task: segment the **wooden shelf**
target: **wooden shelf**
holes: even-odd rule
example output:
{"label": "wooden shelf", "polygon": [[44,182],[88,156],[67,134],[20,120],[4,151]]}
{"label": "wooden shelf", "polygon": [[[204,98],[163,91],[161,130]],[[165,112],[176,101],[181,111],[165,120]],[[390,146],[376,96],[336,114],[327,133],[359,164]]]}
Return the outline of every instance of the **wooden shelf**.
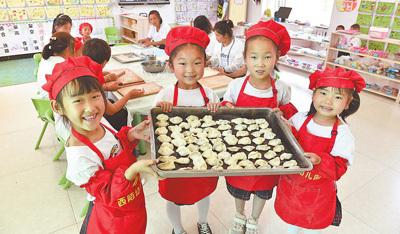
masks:
{"label": "wooden shelf", "polygon": [[320,60],[322,60],[322,61],[326,59],[323,57],[321,57],[305,53],[299,53],[296,51],[290,50],[288,54],[290,56],[304,56]]}
{"label": "wooden shelf", "polygon": [[383,79],[394,82],[400,83],[400,80],[396,79],[389,78],[385,76],[372,73],[362,70],[353,68],[351,67],[346,66],[331,62],[329,62],[325,63],[334,66],[341,67],[347,69],[353,70],[363,74],[370,75],[374,77]]}
{"label": "wooden shelf", "polygon": [[138,43],[136,42],[138,41],[133,38],[127,37],[129,36],[121,35],[122,38],[131,42],[136,43]]}
{"label": "wooden shelf", "polygon": [[137,32],[137,29],[135,29],[131,27],[123,25],[121,25],[121,27],[127,29],[131,31]]}
{"label": "wooden shelf", "polygon": [[344,36],[359,38],[363,40],[377,41],[380,42],[393,44],[400,45],[400,40],[389,38],[381,39],[369,37],[367,34],[348,34],[340,32],[332,32],[332,34],[334,34]]}
{"label": "wooden shelf", "polygon": [[396,100],[397,97],[390,95],[388,95],[382,92],[383,91],[378,91],[371,89],[369,89],[365,88],[364,91],[370,92],[376,94],[390,98]]}
{"label": "wooden shelf", "polygon": [[278,63],[282,65],[289,66],[287,67],[293,68],[304,72],[311,73],[312,73],[316,70],[307,70],[297,66],[294,66],[283,61],[279,60]]}
{"label": "wooden shelf", "polygon": [[367,57],[380,60],[390,63],[399,64],[400,66],[400,61],[392,60],[390,59],[377,57],[366,54],[359,53],[348,51],[350,50],[339,49],[334,47],[330,47],[329,49],[338,51],[345,52],[350,54],[359,55],[357,56]]}

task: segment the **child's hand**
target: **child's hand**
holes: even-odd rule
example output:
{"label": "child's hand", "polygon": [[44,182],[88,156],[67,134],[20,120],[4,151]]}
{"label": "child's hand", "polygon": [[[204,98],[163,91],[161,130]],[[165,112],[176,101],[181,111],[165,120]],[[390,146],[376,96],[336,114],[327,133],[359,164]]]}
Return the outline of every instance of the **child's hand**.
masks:
{"label": "child's hand", "polygon": [[152,175],[156,177],[158,177],[157,174],[150,166],[155,164],[156,162],[156,160],[146,159],[148,160],[140,160],[134,163],[125,171],[125,175],[126,179],[132,181],[135,176],[139,173],[147,173]]}
{"label": "child's hand", "polygon": [[216,103],[208,103],[207,105],[207,109],[212,112],[217,112],[218,108],[220,107],[220,103],[218,102]]}
{"label": "child's hand", "polygon": [[221,75],[226,75],[226,73],[224,69],[225,68],[218,67],[220,68],[216,68],[216,69],[219,73]]}
{"label": "child's hand", "polygon": [[108,74],[104,74],[104,73],[103,71],[105,81],[106,83],[109,82],[115,81],[119,78],[118,77],[116,74],[108,72],[105,72]]}
{"label": "child's hand", "polygon": [[272,112],[276,113],[281,116],[283,116],[283,113],[280,109],[276,107],[277,108],[273,108],[272,111]]}
{"label": "child's hand", "polygon": [[232,103],[228,102],[224,105],[228,108],[232,109],[236,108],[235,107]]}
{"label": "child's hand", "polygon": [[321,161],[321,157],[314,153],[308,152],[306,152],[305,155],[308,159],[309,157],[309,159],[313,165],[318,165]]}
{"label": "child's hand", "polygon": [[143,121],[129,130],[128,135],[128,137],[129,141],[133,141],[135,139],[144,140],[149,142],[150,140],[150,131],[149,126],[150,122],[149,120],[145,120]]}
{"label": "child's hand", "polygon": [[173,104],[169,102],[158,102],[156,106],[162,107],[161,108],[163,112],[171,112],[172,110]]}
{"label": "child's hand", "polygon": [[143,44],[146,48],[147,47],[151,46],[151,41],[144,41]]}
{"label": "child's hand", "polygon": [[131,99],[142,96],[144,93],[144,89],[142,88],[140,89],[133,89],[128,92],[126,96],[130,99]]}

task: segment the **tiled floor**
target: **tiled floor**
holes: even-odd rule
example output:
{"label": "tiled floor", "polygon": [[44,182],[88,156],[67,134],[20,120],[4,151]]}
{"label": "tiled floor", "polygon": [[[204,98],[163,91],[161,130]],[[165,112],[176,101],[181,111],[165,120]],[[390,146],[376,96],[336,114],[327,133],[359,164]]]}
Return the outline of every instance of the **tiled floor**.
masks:
{"label": "tiled floor", "polygon": [[[8,234],[43,233],[71,234],[78,233],[83,219],[79,215],[85,203],[85,192],[73,185],[69,190],[64,190],[56,184],[67,166],[64,158],[57,162],[52,162],[52,157],[58,149],[58,144],[55,140],[53,128],[49,128],[45,135],[40,150],[32,150],[43,124],[35,118],[36,114],[29,99],[34,91],[33,83],[22,85],[0,88],[0,161],[0,233]],[[381,233],[388,234],[400,233],[400,146],[397,142],[400,129],[400,106],[388,99],[365,93],[361,93],[362,104],[360,110],[349,121],[357,142],[354,164],[343,178],[338,182],[339,194],[344,210],[342,225],[338,228],[330,227],[322,233],[361,234]],[[157,192],[157,182],[149,177],[145,187],[148,215],[147,233],[152,234],[170,233],[171,227],[166,216],[165,203]],[[223,178],[220,178],[217,190],[212,196],[211,209],[208,219],[215,234],[225,234],[230,224],[234,209],[233,199],[227,194]],[[260,219],[260,233],[265,234],[286,233],[286,224],[278,218],[272,207],[273,201],[269,201]],[[310,92],[305,89],[307,82],[303,77],[286,73],[283,76],[287,82],[292,84],[294,103],[302,110],[308,109]],[[197,211],[195,207],[183,207],[183,223],[189,234],[197,233],[196,227]]]}

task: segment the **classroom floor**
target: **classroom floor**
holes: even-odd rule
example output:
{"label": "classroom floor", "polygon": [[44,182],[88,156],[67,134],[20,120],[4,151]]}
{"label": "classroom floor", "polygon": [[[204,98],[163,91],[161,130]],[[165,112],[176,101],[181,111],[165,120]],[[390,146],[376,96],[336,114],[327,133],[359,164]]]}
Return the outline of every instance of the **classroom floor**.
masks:
{"label": "classroom floor", "polygon": [[[0,88],[0,161],[0,233],[10,234],[39,233],[73,234],[78,233],[83,220],[80,213],[85,203],[85,192],[76,186],[64,191],[57,183],[66,168],[66,162],[63,156],[60,161],[52,162],[52,156],[59,150],[52,126],[46,131],[40,149],[35,151],[34,146],[43,123],[38,119],[30,100],[35,88],[34,83],[20,85]],[[343,206],[343,219],[340,227],[330,227],[322,233],[359,234],[383,233],[388,234],[400,233],[400,147],[398,135],[400,131],[400,107],[391,100],[367,93],[361,93],[362,104],[359,112],[349,119],[350,125],[356,140],[355,163],[338,183],[338,194]],[[234,213],[234,202],[226,190],[224,178],[220,178],[218,187],[211,197],[211,209],[209,215],[209,222],[214,234],[226,234]],[[158,194],[156,180],[147,177],[147,182],[144,186],[145,190],[148,215],[147,234],[170,234],[172,229],[165,212],[165,202]],[[292,86],[294,103],[302,110],[308,109],[310,93],[306,88],[307,82],[304,77],[285,72],[281,75]],[[286,224],[278,218],[273,209],[273,199],[267,203],[259,222],[261,234],[286,233]],[[185,206],[182,212],[184,226],[189,234],[197,233],[196,225],[197,215],[197,207]],[[249,212],[250,205],[246,208]]]}

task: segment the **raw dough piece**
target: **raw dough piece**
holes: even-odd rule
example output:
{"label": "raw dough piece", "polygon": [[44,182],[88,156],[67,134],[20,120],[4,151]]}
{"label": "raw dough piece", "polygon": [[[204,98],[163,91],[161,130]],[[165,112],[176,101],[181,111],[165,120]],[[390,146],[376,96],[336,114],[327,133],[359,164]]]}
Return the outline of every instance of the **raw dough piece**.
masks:
{"label": "raw dough piece", "polygon": [[176,152],[181,156],[186,156],[190,154],[191,152],[188,148],[184,146],[181,146],[177,148]]}
{"label": "raw dough piece", "polygon": [[165,127],[158,127],[155,131],[156,134],[159,135],[164,135],[168,133],[168,129]]}
{"label": "raw dough piece", "polygon": [[176,160],[176,157],[174,156],[159,156],[158,159],[160,162],[165,162],[172,161]]}
{"label": "raw dough piece", "polygon": [[225,142],[229,145],[236,145],[238,143],[238,139],[233,135],[229,135],[229,136],[224,137]]}
{"label": "raw dough piece", "polygon": [[275,139],[271,140],[267,143],[272,146],[276,146],[280,144],[281,144],[281,140],[279,139]]}
{"label": "raw dough piece", "polygon": [[193,170],[207,170],[207,165],[205,161],[203,162],[205,163],[199,163],[194,165]]}
{"label": "raw dough piece", "polygon": [[269,124],[267,123],[258,124],[260,125],[258,126],[262,129],[264,129],[268,128]]}
{"label": "raw dough piece", "polygon": [[212,128],[210,127],[205,130],[208,132],[208,138],[214,138],[221,137],[221,132],[215,128]]}
{"label": "raw dough piece", "polygon": [[242,160],[242,161],[238,163],[238,165],[243,167],[245,169],[254,169],[256,168],[253,163],[252,161],[248,160]]}
{"label": "raw dough piece", "polygon": [[269,168],[267,167],[271,168],[270,167],[267,161],[262,159],[259,159],[255,161],[254,165],[258,167],[259,168]]}
{"label": "raw dough piece", "polygon": [[296,161],[294,160],[291,160],[284,162],[282,166],[285,167],[293,167],[298,165]]}
{"label": "raw dough piece", "polygon": [[213,147],[212,146],[210,143],[206,143],[206,144],[200,146],[199,149],[204,152],[204,151],[211,150],[212,150]]}
{"label": "raw dough piece", "polygon": [[169,125],[168,122],[164,121],[158,121],[157,123],[156,121],[156,126],[161,127],[165,127]]}
{"label": "raw dough piece", "polygon": [[218,152],[226,151],[226,145],[224,143],[220,142],[218,143],[217,143],[213,145],[213,149]]}
{"label": "raw dough piece", "polygon": [[190,163],[190,159],[188,158],[183,157],[181,158],[180,158],[174,161],[175,163],[182,164],[189,164]]}
{"label": "raw dough piece", "polygon": [[265,151],[269,150],[270,148],[271,147],[265,144],[263,145],[258,145],[256,146],[256,150]]}
{"label": "raw dough piece", "polygon": [[161,144],[160,147],[160,148],[163,147],[167,147],[171,149],[172,151],[174,148],[173,144],[172,144],[168,142],[165,142]]}
{"label": "raw dough piece", "polygon": [[223,160],[225,160],[231,157],[231,154],[228,152],[225,151],[223,152],[218,153],[217,158]]}
{"label": "raw dough piece", "polygon": [[166,121],[170,118],[165,114],[158,114],[156,117],[157,120],[162,121]]}
{"label": "raw dough piece", "polygon": [[184,136],[182,133],[181,133],[177,131],[174,131],[170,136],[175,139],[178,138],[182,138],[183,140]]}
{"label": "raw dough piece", "polygon": [[216,121],[217,124],[222,125],[229,125],[229,120],[221,119],[220,119]]}
{"label": "raw dough piece", "polygon": [[245,146],[242,148],[249,152],[255,149],[255,147],[250,145],[246,146]]}
{"label": "raw dough piece", "polygon": [[225,130],[231,129],[231,126],[227,124],[222,124],[218,126],[218,130],[224,131]]}
{"label": "raw dough piece", "polygon": [[197,134],[202,132],[203,130],[204,129],[193,127],[192,127],[188,130],[191,132]]}
{"label": "raw dough piece", "polygon": [[264,138],[270,140],[271,140],[277,135],[275,133],[271,132],[265,132],[264,134]]}
{"label": "raw dough piece", "polygon": [[232,130],[227,130],[222,132],[222,136],[227,136],[232,135]]}
{"label": "raw dough piece", "polygon": [[228,165],[232,165],[237,164],[237,162],[238,160],[234,158],[231,157],[229,158],[224,159],[225,164]]}
{"label": "raw dough piece", "polygon": [[224,163],[216,157],[215,158],[213,157],[211,158],[207,158],[206,161],[210,166],[220,166]]}
{"label": "raw dough piece", "polygon": [[190,127],[197,128],[197,127],[201,126],[201,124],[200,120],[194,120],[189,122],[188,122],[190,126]]}
{"label": "raw dough piece", "polygon": [[229,166],[228,165],[227,169],[233,169],[231,170],[240,169],[244,169],[242,167],[236,164],[233,164]]}
{"label": "raw dough piece", "polygon": [[249,134],[249,132],[247,131],[238,131],[236,134],[237,137],[242,137],[250,135]]}
{"label": "raw dough piece", "polygon": [[264,157],[267,159],[271,159],[275,157],[276,157],[277,154],[275,154],[277,153],[271,150],[268,151],[268,152],[264,154]]}
{"label": "raw dough piece", "polygon": [[273,150],[274,151],[278,153],[283,151],[285,149],[283,145],[278,145],[274,147]]}
{"label": "raw dough piece", "polygon": [[280,161],[279,157],[276,157],[269,161],[269,164],[275,167],[279,166],[281,161]]}
{"label": "raw dough piece", "polygon": [[252,141],[257,145],[263,144],[262,143],[266,140],[262,137],[256,137],[258,138],[254,138]]}
{"label": "raw dough piece", "polygon": [[202,155],[200,152],[196,151],[197,152],[192,152],[188,157],[194,161],[197,160],[201,160],[199,159],[203,160]]}
{"label": "raw dough piece", "polygon": [[257,124],[252,124],[248,126],[247,130],[250,131],[258,130],[259,128]]}
{"label": "raw dough piece", "polygon": [[255,123],[259,125],[262,124],[267,123],[267,120],[262,118],[258,118],[260,119],[255,119]]}
{"label": "raw dough piece", "polygon": [[245,153],[243,152],[238,152],[240,153],[233,154],[232,157],[233,158],[237,160],[243,160],[247,159],[247,157]]}
{"label": "raw dough piece", "polygon": [[198,143],[196,144],[200,146],[205,144],[209,143],[209,140],[207,138],[201,137],[200,139],[200,136],[197,142],[195,143]]}
{"label": "raw dough piece", "polygon": [[293,155],[290,153],[284,153],[280,155],[280,159],[282,160],[286,160],[291,159]]}
{"label": "raw dough piece", "polygon": [[182,130],[183,129],[179,126],[168,126],[168,129],[172,132],[181,132]]}
{"label": "raw dough piece", "polygon": [[192,144],[190,144],[186,147],[192,152],[198,152],[199,150],[199,146]]}
{"label": "raw dough piece", "polygon": [[195,120],[199,120],[199,118],[197,116],[193,115],[189,115],[186,119],[187,122],[191,122]]}
{"label": "raw dough piece", "polygon": [[258,159],[262,158],[262,157],[261,153],[256,151],[253,151],[248,154],[248,159]]}
{"label": "raw dough piece", "polygon": [[184,138],[187,144],[189,144],[196,143],[198,139],[197,137],[193,136],[188,136]]}
{"label": "raw dough piece", "polygon": [[175,165],[174,161],[165,161],[167,162],[160,163],[156,166],[160,169],[163,170],[171,170],[175,169]]}
{"label": "raw dough piece", "polygon": [[177,125],[178,124],[182,122],[183,120],[181,117],[177,116],[171,118],[168,120],[172,123]]}
{"label": "raw dough piece", "polygon": [[210,115],[206,115],[201,119],[205,122],[208,122],[213,121],[213,117]]}
{"label": "raw dough piece", "polygon": [[171,138],[169,136],[165,135],[160,135],[157,137],[158,141],[159,141],[163,143],[166,142],[170,142],[171,140]]}
{"label": "raw dough piece", "polygon": [[217,123],[215,121],[211,120],[212,121],[205,122],[200,126],[204,128],[206,127],[209,127],[217,125]]}
{"label": "raw dough piece", "polygon": [[251,139],[249,137],[246,137],[239,139],[237,143],[242,145],[246,145],[251,144]]}
{"label": "raw dough piece", "polygon": [[247,129],[247,125],[245,125],[239,124],[235,126],[234,129],[240,131]]}
{"label": "raw dough piece", "polygon": [[262,133],[258,131],[254,131],[256,132],[252,132],[251,135],[255,137],[260,137]]}
{"label": "raw dough piece", "polygon": [[234,118],[236,119],[232,119],[231,122],[232,122],[238,125],[238,124],[242,124],[243,122],[243,118]]}
{"label": "raw dough piece", "polygon": [[183,129],[189,129],[190,127],[190,126],[187,122],[183,122],[179,124],[179,128],[180,127]]}
{"label": "raw dough piece", "polygon": [[250,119],[244,118],[243,121],[243,123],[248,125],[256,123],[255,122],[255,120],[254,119]]}
{"label": "raw dough piece", "polygon": [[236,152],[240,150],[240,148],[235,146],[233,147],[228,147],[228,150],[234,152]]}
{"label": "raw dough piece", "polygon": [[172,140],[171,143],[177,147],[181,146],[185,146],[186,145],[186,141],[182,138],[176,138]]}
{"label": "raw dough piece", "polygon": [[214,145],[219,143],[223,143],[223,142],[222,138],[217,138],[213,139],[210,139],[211,143]]}
{"label": "raw dough piece", "polygon": [[220,165],[215,166],[211,167],[212,170],[223,170],[223,167]]}
{"label": "raw dough piece", "polygon": [[169,156],[173,154],[174,153],[173,149],[172,149],[167,146],[163,146],[165,147],[160,147],[158,151],[159,154],[165,156]]}
{"label": "raw dough piece", "polygon": [[217,153],[215,152],[211,149],[204,151],[202,155],[204,158],[217,158]]}

